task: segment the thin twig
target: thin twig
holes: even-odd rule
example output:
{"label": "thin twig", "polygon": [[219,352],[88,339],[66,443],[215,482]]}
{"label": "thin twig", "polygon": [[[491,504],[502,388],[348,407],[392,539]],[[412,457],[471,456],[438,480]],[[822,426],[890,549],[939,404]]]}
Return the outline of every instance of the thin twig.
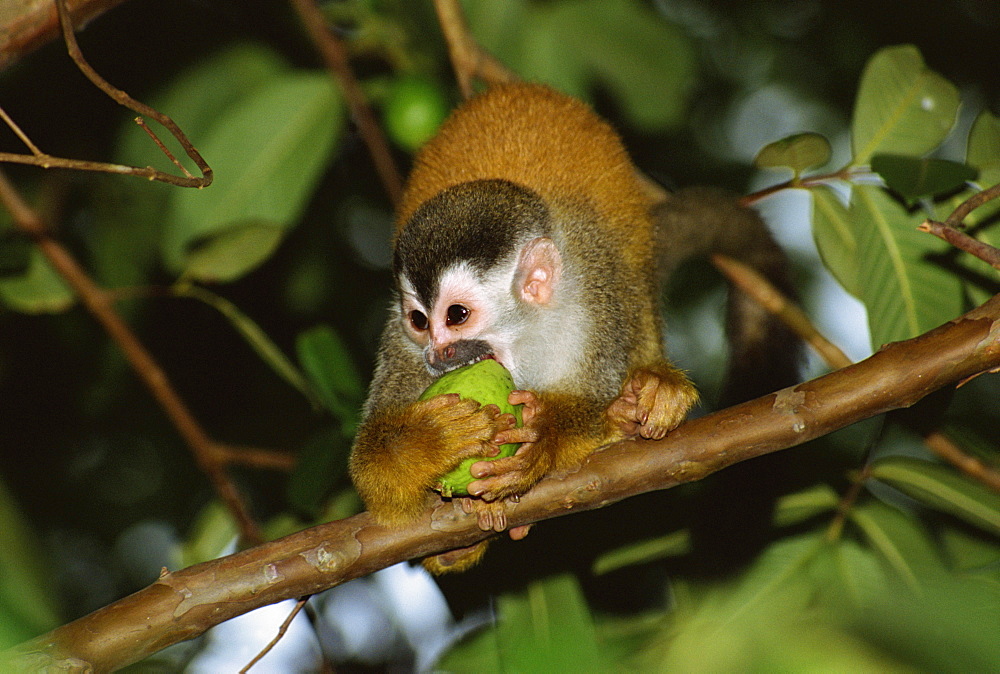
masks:
{"label": "thin twig", "polygon": [[826,539],[831,542],[839,539],[841,535],[848,516],[854,505],[861,494],[866,482],[870,477],[870,464],[866,463],[852,481],[850,486],[838,503],[835,514],[826,531]]}
{"label": "thin twig", "polygon": [[[716,254],[711,257],[713,263],[725,276],[732,283],[777,317],[796,334],[813,348],[830,367],[837,369],[849,366],[853,361],[840,349],[817,330],[806,314],[754,269],[728,256]],[[1000,473],[965,452],[941,431],[934,430],[924,434],[924,442],[931,451],[969,477],[995,489],[1000,489]]]}
{"label": "thin twig", "polygon": [[373,113],[365,95],[352,72],[346,51],[341,41],[329,30],[323,13],[313,0],[290,0],[328,69],[339,84],[347,99],[353,118],[374,162],[376,170],[387,194],[394,205],[399,203],[402,192],[402,180],[383,132]]}
{"label": "thin twig", "polygon": [[946,222],[931,220],[925,220],[917,229],[923,232],[929,233],[937,237],[985,262],[994,268],[1000,271],[1000,250],[990,245],[980,241],[962,232]]}
{"label": "thin twig", "polygon": [[253,447],[218,444],[217,448],[219,453],[219,459],[226,465],[240,465],[260,469],[267,469],[285,472],[289,472],[294,469],[298,461],[294,454],[287,452]]}
{"label": "thin twig", "polygon": [[203,177],[195,177],[176,161],[151,129],[145,128],[156,143],[184,173],[184,177],[169,174],[150,167],[140,167],[102,162],[56,157],[43,152],[14,121],[6,112],[0,109],[0,117],[14,132],[29,149],[31,154],[0,152],[0,162],[30,165],[47,169],[57,168],[135,176],[185,187],[205,187],[212,183],[212,170],[171,118],[133,99],[124,92],[114,87],[101,78],[85,60],[76,41],[69,15],[65,7],[65,0],[55,0],[64,37],[69,55],[80,70],[100,89],[119,104],[154,119],[170,131],[201,171]]}
{"label": "thin twig", "polygon": [[799,177],[774,185],[744,196],[738,200],[741,206],[748,207],[770,195],[789,189],[801,188],[805,189],[836,180],[847,180],[856,175],[857,171],[846,168],[835,172],[804,177]]}
{"label": "thin twig", "polygon": [[44,154],[23,131],[2,107],[0,107],[0,117],[14,132],[23,143],[27,146],[34,156],[43,156]]}
{"label": "thin twig", "polygon": [[720,254],[712,254],[711,261],[726,277],[732,283],[777,317],[807,343],[833,368],[841,368],[849,365],[853,362],[842,350],[821,334],[804,312],[775,287],[762,275],[751,267],[733,258]]}
{"label": "thin twig", "polygon": [[161,151],[177,168],[183,172],[186,177],[193,178],[192,174],[186,168],[175,156],[155,133],[146,123],[142,116],[137,116],[134,120],[136,124],[142,128]]}
{"label": "thin twig", "polygon": [[464,98],[469,98],[474,94],[473,81],[478,78],[489,85],[518,81],[518,76],[485,50],[471,35],[461,7],[456,0],[435,0],[435,7],[440,25],[447,45],[452,66]]}
{"label": "thin twig", "polygon": [[240,674],[245,674],[270,651],[283,637],[286,633],[294,619],[307,603],[309,596],[299,598],[295,606],[280,627],[276,636],[245,666],[239,670]]}
{"label": "thin twig", "polygon": [[[130,96],[125,92],[113,86],[95,71],[85,59],[78,45],[69,14],[65,4],[67,0],[55,0],[60,18],[60,23],[68,54],[81,72],[99,89],[119,104],[146,117],[152,118],[169,131],[182,147],[187,155],[196,165],[202,173],[202,178],[190,178],[187,182],[196,187],[206,187],[211,184],[213,177],[212,170],[176,123],[168,116]],[[174,176],[178,180],[182,180]]]}
{"label": "thin twig", "polygon": [[83,304],[123,352],[133,369],[145,384],[191,450],[199,466],[210,480],[216,492],[236,519],[247,542],[261,542],[263,537],[237,490],[226,474],[221,460],[224,450],[207,435],[170,383],[166,374],[113,307],[113,298],[93,281],[66,248],[49,234],[49,229],[35,210],[30,207],[4,173],[0,170],[0,200],[11,214],[16,227],[31,237],[55,270],[74,291]]}
{"label": "thin twig", "polygon": [[971,196],[953,210],[946,220],[946,223],[954,227],[960,226],[966,217],[972,212],[989,201],[1000,197],[1000,183],[976,193]]}

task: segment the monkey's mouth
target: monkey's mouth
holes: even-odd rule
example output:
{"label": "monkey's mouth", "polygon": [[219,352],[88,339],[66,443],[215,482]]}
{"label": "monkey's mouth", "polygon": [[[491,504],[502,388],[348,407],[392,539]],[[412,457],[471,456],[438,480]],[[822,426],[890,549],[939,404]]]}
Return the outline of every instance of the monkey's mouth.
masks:
{"label": "monkey's mouth", "polygon": [[499,361],[489,344],[483,340],[464,340],[449,346],[442,354],[431,354],[427,361],[428,369],[436,376],[440,376],[448,372],[488,359]]}
{"label": "monkey's mouth", "polygon": [[494,353],[487,353],[471,358],[452,367],[447,371],[450,371],[474,364],[486,360],[493,360],[499,362]]}

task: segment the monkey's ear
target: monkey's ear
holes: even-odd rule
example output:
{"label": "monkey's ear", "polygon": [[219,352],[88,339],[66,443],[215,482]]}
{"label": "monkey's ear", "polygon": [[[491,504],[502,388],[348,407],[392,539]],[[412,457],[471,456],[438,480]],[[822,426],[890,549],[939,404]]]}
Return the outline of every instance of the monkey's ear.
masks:
{"label": "monkey's ear", "polygon": [[561,256],[553,241],[546,237],[539,237],[529,242],[523,247],[519,258],[515,289],[522,301],[535,304],[545,305],[550,302],[561,274]]}

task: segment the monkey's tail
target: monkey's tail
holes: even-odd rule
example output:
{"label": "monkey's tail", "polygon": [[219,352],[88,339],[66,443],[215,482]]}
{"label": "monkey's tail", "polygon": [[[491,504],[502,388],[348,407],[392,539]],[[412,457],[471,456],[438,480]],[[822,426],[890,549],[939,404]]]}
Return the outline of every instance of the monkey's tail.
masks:
{"label": "monkey's tail", "polygon": [[462,572],[478,564],[485,552],[489,542],[488,538],[466,548],[459,548],[426,558],[422,561],[424,568],[434,575],[441,575],[447,573],[455,573]]}
{"label": "monkey's tail", "polygon": [[[667,278],[688,258],[720,253],[745,263],[760,273],[787,297],[795,299],[797,294],[789,278],[789,262],[784,252],[773,238],[767,226],[756,212],[740,205],[736,194],[716,188],[696,187],[673,192],[653,209],[660,252],[659,261],[663,278]],[[755,398],[799,382],[802,343],[793,332],[750,297],[735,287],[730,287],[726,325],[730,353],[726,382],[720,395],[719,406],[727,406]]]}
{"label": "monkey's tail", "polygon": [[[767,545],[772,535],[773,506],[780,495],[793,490],[795,476],[783,452],[733,466],[707,479],[697,499],[695,520],[691,524],[694,564],[698,572],[714,576],[727,575],[740,569]],[[685,259],[721,252],[754,268],[790,299],[797,298],[789,277],[789,262],[758,213],[740,205],[736,194],[713,188],[690,188],[671,194],[654,209],[663,275],[667,279]],[[720,407],[737,404],[798,383],[803,343],[792,331],[745,293],[730,285],[726,325],[730,359],[719,402]]]}

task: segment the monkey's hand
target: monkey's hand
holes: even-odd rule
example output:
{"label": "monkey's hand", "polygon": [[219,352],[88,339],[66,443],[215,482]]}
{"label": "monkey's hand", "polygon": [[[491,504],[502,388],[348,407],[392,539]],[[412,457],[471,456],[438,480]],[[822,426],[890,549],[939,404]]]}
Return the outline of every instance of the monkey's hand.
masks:
{"label": "monkey's hand", "polygon": [[542,436],[540,424],[542,405],[535,393],[528,391],[513,391],[508,398],[513,405],[522,404],[522,427],[502,430],[493,438],[496,444],[522,443],[515,454],[507,458],[477,462],[469,468],[476,479],[468,485],[469,494],[479,499],[473,500],[472,507],[478,513],[480,528],[500,531],[506,528],[506,518],[503,512],[505,500],[514,502],[549,471],[552,457],[537,443]]}
{"label": "monkey's hand", "polygon": [[515,423],[512,415],[502,414],[495,405],[481,406],[473,400],[460,400],[458,394],[446,394],[410,404],[400,410],[369,420],[359,432],[351,462],[352,479],[367,508],[383,524],[401,523],[416,517],[425,507],[430,490],[441,476],[467,458],[497,455],[500,446],[493,441],[498,433],[511,427]]}
{"label": "monkey's hand", "polygon": [[696,389],[682,372],[664,363],[634,370],[624,382],[620,396],[608,407],[607,414],[610,422],[628,437],[640,436],[649,439],[660,439],[682,422],[698,397]]}

